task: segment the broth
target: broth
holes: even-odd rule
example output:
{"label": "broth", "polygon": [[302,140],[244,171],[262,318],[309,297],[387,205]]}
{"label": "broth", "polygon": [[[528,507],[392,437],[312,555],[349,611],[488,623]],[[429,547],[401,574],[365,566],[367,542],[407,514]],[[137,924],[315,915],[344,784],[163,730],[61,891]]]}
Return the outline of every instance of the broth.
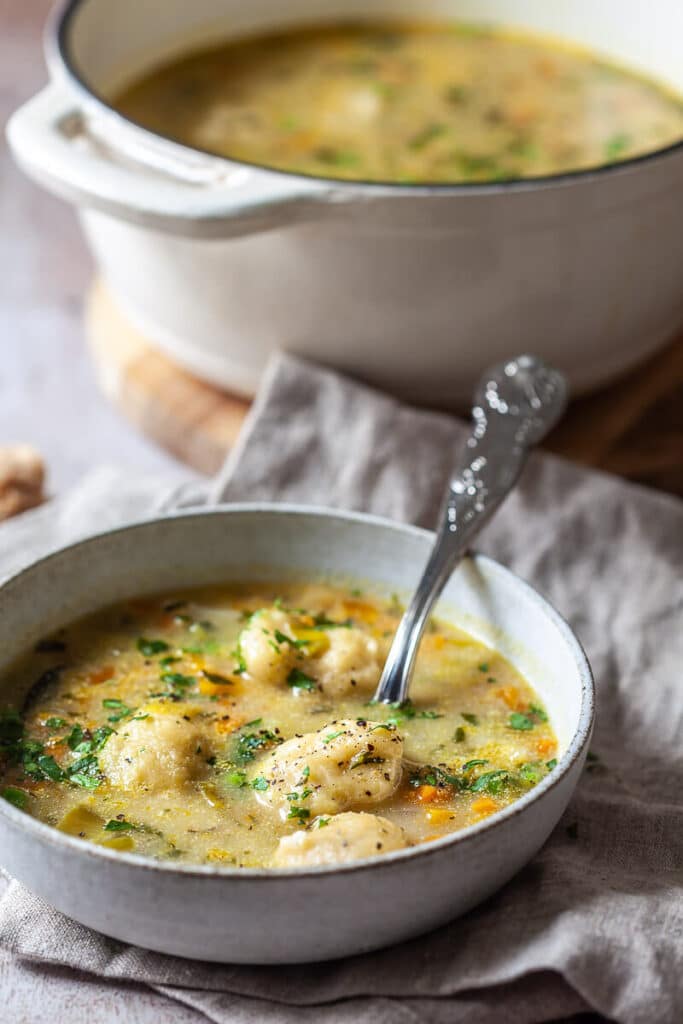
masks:
{"label": "broth", "polygon": [[228,158],[307,175],[375,182],[431,183],[485,182],[543,176],[588,169],[638,156],[671,145],[683,138],[683,104],[654,82],[621,69],[579,48],[521,33],[462,24],[417,24],[387,22],[300,29],[239,40],[178,59],[145,75],[112,101],[122,114],[158,134]]}

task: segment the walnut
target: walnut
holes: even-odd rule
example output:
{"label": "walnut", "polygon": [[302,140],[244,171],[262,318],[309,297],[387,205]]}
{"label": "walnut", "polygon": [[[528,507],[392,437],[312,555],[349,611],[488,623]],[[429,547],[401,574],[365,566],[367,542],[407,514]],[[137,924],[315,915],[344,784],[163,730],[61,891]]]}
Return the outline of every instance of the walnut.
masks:
{"label": "walnut", "polygon": [[45,469],[41,455],[31,446],[24,444],[0,446],[0,520],[4,520],[21,512],[41,504],[44,499],[43,489],[45,476]]}

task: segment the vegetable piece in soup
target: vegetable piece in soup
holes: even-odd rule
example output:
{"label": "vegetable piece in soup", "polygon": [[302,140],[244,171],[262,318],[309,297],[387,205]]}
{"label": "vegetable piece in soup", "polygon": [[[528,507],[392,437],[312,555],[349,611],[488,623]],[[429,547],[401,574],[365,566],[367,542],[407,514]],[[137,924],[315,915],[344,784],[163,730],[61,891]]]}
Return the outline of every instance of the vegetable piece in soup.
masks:
{"label": "vegetable piece in soup", "polygon": [[0,713],[0,795],[13,806],[84,841],[153,858],[244,867],[292,868],[339,863],[407,848],[455,832],[496,813],[541,781],[556,764],[557,742],[542,702],[518,672],[500,655],[445,621],[433,620],[421,644],[410,701],[398,706],[375,705],[371,698],[402,610],[399,601],[327,585],[282,583],[192,589],[127,602],[105,609],[45,639],[5,674],[3,692],[27,695],[23,706]]}
{"label": "vegetable piece in soup", "polygon": [[621,69],[578,47],[516,31],[459,24],[371,23],[300,29],[236,41],[165,64],[131,85],[112,102],[128,118],[161,135],[214,154],[287,171],[323,177],[395,183],[482,182],[535,177],[593,168],[670,146],[683,138],[683,106],[681,99],[650,80]]}

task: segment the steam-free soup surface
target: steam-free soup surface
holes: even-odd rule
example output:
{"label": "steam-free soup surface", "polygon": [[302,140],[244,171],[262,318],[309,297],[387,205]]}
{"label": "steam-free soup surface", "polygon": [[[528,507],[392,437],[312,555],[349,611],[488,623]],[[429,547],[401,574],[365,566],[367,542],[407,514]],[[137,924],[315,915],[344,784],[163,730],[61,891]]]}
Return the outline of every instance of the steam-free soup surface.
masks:
{"label": "steam-free soup surface", "polygon": [[323,585],[282,584],[183,591],[119,604],[44,640],[14,669],[6,683],[17,692],[29,692],[23,709],[7,709],[0,717],[0,795],[31,815],[85,841],[156,858],[247,867],[288,867],[349,861],[423,843],[490,817],[536,785],[554,766],[558,746],[547,715],[535,692],[505,659],[446,622],[433,621],[421,646],[411,702],[391,708],[371,701],[401,610],[398,602]]}
{"label": "steam-free soup surface", "polygon": [[683,107],[680,100],[652,82],[608,64],[588,52],[528,35],[458,24],[422,24],[386,23],[303,29],[243,40],[179,59],[150,73],[113,100],[123,114],[157,133],[222,156],[316,176],[388,182],[474,182],[533,177],[595,167],[667,146],[683,138]]}

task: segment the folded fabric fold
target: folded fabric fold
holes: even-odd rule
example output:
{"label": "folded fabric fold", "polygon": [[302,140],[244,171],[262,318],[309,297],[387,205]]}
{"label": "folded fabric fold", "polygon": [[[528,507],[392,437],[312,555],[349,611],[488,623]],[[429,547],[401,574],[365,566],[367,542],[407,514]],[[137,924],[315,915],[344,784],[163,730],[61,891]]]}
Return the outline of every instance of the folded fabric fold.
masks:
{"label": "folded fabric fold", "polygon": [[[174,1007],[163,1020],[264,1021],[332,1024],[431,1021],[540,1021],[592,1009],[626,1024],[677,1022],[683,1002],[680,956],[683,940],[683,813],[680,802],[683,634],[681,627],[683,507],[678,501],[544,455],[533,456],[520,484],[482,537],[481,549],[505,563],[544,593],[577,629],[592,662],[598,686],[598,722],[592,759],[566,816],[534,861],[492,899],[452,925],[396,948],[333,963],[279,968],[221,966],[185,961],[126,946],[65,918],[12,881],[0,901],[0,973],[22,994],[28,984],[71,992],[74,974],[41,974],[32,964],[68,967],[99,984],[103,1006],[124,983],[131,1021],[159,1020],[160,1006]],[[360,509],[423,525],[432,524],[465,428],[446,416],[413,409],[328,371],[282,356],[271,365],[237,448],[216,480],[173,492],[159,480],[137,480],[113,471],[97,471],[72,493],[0,529],[0,574],[85,533],[154,514],[157,509],[225,501],[274,500]]]}

